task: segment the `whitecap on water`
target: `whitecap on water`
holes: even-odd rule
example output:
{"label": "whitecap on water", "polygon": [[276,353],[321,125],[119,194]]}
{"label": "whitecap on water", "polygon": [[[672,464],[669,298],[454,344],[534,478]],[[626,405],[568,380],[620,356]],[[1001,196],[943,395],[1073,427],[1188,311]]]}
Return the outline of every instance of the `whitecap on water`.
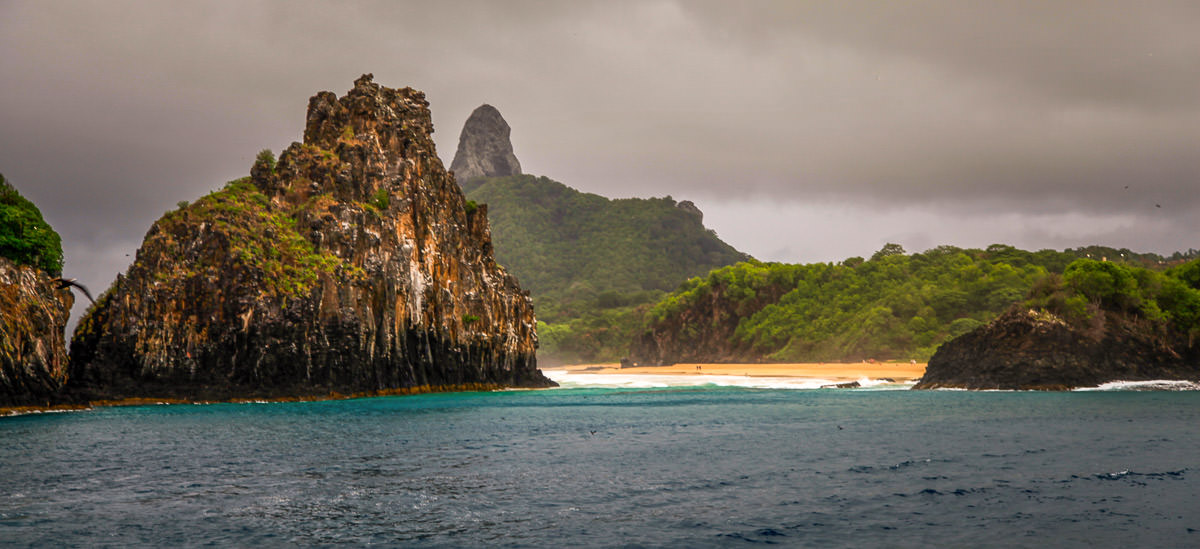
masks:
{"label": "whitecap on water", "polygon": [[1116,381],[1105,383],[1095,387],[1086,387],[1076,388],[1075,391],[1187,391],[1200,390],[1200,383],[1183,380],[1149,380],[1147,381]]}
{"label": "whitecap on water", "polygon": [[[561,388],[634,388],[638,389],[707,386],[738,387],[760,389],[820,389],[848,381],[814,378],[691,374],[683,375],[657,374],[613,374],[577,373],[564,370],[542,370],[545,375],[559,384]],[[857,380],[860,389],[886,390],[891,389],[909,389],[913,384],[872,379],[863,377]]]}

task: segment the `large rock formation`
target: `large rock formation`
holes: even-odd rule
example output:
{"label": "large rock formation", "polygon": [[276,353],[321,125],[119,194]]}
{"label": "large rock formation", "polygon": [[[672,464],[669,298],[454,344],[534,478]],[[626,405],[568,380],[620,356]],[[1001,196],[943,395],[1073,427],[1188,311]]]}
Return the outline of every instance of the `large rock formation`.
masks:
{"label": "large rock formation", "polygon": [[[709,283],[706,290],[697,294],[694,300],[661,317],[648,314],[644,332],[634,337],[629,350],[630,360],[644,366],[655,366],[679,363],[706,363],[761,362],[766,358],[738,341],[735,336],[740,320],[776,301],[795,286],[790,284],[768,281],[764,276],[753,289],[753,297],[746,299],[741,294],[743,288],[731,288],[728,279],[717,275],[739,269],[753,269],[757,263],[744,264],[710,272],[704,283],[696,279],[695,284]],[[691,280],[684,285],[693,285]]]}
{"label": "large rock formation", "polygon": [[1078,387],[1096,386],[1110,381],[1179,380],[1200,380],[1200,347],[1186,335],[1173,332],[1160,323],[1139,316],[1096,310],[1087,327],[1078,327],[1047,311],[1016,307],[992,322],[942,345],[930,360],[924,378],[913,388],[1020,389],[1062,390]]}
{"label": "large rock formation", "polygon": [[514,154],[510,139],[511,129],[496,108],[485,104],[474,110],[463,127],[458,146],[451,168],[459,182],[481,177],[500,177],[522,174],[519,162]]}
{"label": "large rock formation", "polygon": [[310,98],[303,144],[293,143],[275,163],[268,151],[260,154],[250,176],[163,217],[151,227],[133,265],[99,301],[98,306],[80,322],[73,341],[70,390],[75,398],[87,400],[132,397],[168,397],[203,400],[381,392],[409,388],[442,389],[506,386],[539,387],[553,384],[537,370],[535,322],[530,296],[493,260],[486,207],[471,208],[435,153],[428,104],[419,90],[383,88],[365,74],[343,98],[326,91]]}
{"label": "large rock formation", "polygon": [[49,405],[55,400],[67,377],[67,358],[64,338],[65,328],[74,299],[69,290],[58,288],[54,278],[42,270],[26,265],[18,265],[0,256],[0,407]]}

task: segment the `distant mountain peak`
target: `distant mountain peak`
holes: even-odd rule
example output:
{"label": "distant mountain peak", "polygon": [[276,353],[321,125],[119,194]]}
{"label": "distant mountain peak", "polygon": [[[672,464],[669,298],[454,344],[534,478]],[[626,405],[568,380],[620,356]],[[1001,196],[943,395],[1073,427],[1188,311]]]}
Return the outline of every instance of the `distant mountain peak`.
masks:
{"label": "distant mountain peak", "polygon": [[472,112],[463,127],[458,146],[451,168],[460,184],[474,178],[485,177],[502,177],[522,174],[520,164],[514,154],[510,138],[511,129],[498,110],[491,105],[483,104]]}

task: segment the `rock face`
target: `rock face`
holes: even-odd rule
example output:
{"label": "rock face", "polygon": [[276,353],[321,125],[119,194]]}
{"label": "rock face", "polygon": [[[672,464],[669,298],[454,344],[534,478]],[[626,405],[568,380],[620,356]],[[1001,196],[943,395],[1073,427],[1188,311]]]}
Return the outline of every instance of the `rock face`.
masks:
{"label": "rock face", "polygon": [[520,164],[514,154],[510,139],[511,129],[497,109],[490,105],[484,104],[473,111],[463,127],[458,146],[451,168],[459,182],[481,177],[502,177],[522,174]]}
{"label": "rock face", "polygon": [[642,365],[669,365],[679,363],[710,363],[759,362],[765,359],[745,346],[737,343],[735,333],[745,310],[757,310],[776,301],[793,287],[781,284],[768,284],[757,288],[755,297],[748,300],[736,300],[727,298],[728,286],[720,283],[695,303],[673,315],[647,324],[645,332],[635,337],[630,347],[630,359]]}
{"label": "rock face", "polygon": [[703,218],[703,213],[691,200],[682,200],[677,205],[678,208],[696,216],[698,220],[702,222]]}
{"label": "rock face", "polygon": [[163,217],[151,227],[134,263],[80,323],[72,342],[69,393],[78,400],[155,397],[207,400],[380,392],[409,388],[434,390],[498,386],[541,387],[553,384],[536,369],[537,338],[531,298],[493,259],[486,207],[469,208],[458,186],[435,154],[429,105],[419,90],[383,88],[365,74],[343,98],[326,91],[310,98],[303,144],[293,143],[275,163],[269,152],[261,153],[250,175]]}
{"label": "rock face", "polygon": [[1087,329],[1075,328],[1051,313],[1021,308],[1014,308],[990,323],[942,345],[930,360],[924,378],[913,388],[1022,389],[1062,390],[1078,387],[1096,386],[1111,381],[1132,381],[1165,379],[1200,380],[1200,349],[1184,335],[1163,330],[1162,325],[1128,315],[1100,311]]}
{"label": "rock face", "polygon": [[16,264],[0,256],[0,406],[40,406],[52,404],[67,378],[68,366],[65,342],[65,328],[74,299],[69,290],[56,289],[57,284],[50,275],[34,267]]}

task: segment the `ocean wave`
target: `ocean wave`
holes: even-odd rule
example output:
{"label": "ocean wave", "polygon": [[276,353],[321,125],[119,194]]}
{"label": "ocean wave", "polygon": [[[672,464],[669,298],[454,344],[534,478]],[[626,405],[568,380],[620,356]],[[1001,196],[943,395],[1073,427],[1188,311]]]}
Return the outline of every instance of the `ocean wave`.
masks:
{"label": "ocean wave", "polygon": [[1073,389],[1077,391],[1191,391],[1200,390],[1200,383],[1183,380],[1149,380],[1145,381],[1113,381],[1094,387],[1084,387]]}
{"label": "ocean wave", "polygon": [[[559,384],[561,388],[634,388],[638,389],[711,386],[762,389],[820,389],[847,382],[843,380],[791,377],[770,377],[694,374],[679,375],[661,374],[612,374],[578,373],[562,370],[542,370],[545,375]],[[859,387],[849,390],[902,390],[910,388],[914,383],[900,383],[863,377],[857,380]]]}

